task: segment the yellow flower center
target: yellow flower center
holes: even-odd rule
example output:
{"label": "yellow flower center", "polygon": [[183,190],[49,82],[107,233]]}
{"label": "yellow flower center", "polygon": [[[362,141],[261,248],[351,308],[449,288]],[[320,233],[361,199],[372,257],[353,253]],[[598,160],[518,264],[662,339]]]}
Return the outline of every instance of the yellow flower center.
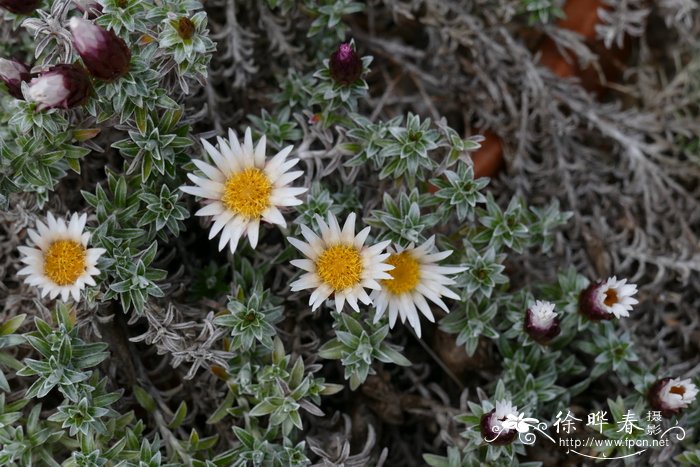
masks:
{"label": "yellow flower center", "polygon": [[328,285],[336,291],[341,291],[356,285],[360,282],[363,269],[361,256],[358,250],[354,246],[336,245],[325,250],[316,261],[317,272],[322,281]]}
{"label": "yellow flower center", "polygon": [[391,280],[383,280],[382,285],[388,289],[392,294],[397,295],[404,293],[413,291],[419,282],[420,272],[419,263],[407,252],[392,254],[385,262],[394,266],[394,269],[387,272],[394,278]]}
{"label": "yellow flower center", "polygon": [[44,273],[51,281],[60,286],[64,286],[74,284],[77,280],[86,270],[86,251],[81,243],[70,240],[59,240],[52,243],[44,255]]}
{"label": "yellow flower center", "polygon": [[249,168],[232,175],[226,180],[222,201],[225,206],[236,213],[250,219],[261,217],[262,213],[270,206],[270,198],[272,190],[272,185],[267,177],[262,170],[255,168]]}
{"label": "yellow flower center", "polygon": [[604,304],[609,307],[611,307],[617,303],[619,302],[617,292],[613,289],[608,289],[605,293],[605,295]]}
{"label": "yellow flower center", "polygon": [[680,395],[682,397],[685,393],[686,391],[684,386],[672,386],[669,391],[671,393]]}

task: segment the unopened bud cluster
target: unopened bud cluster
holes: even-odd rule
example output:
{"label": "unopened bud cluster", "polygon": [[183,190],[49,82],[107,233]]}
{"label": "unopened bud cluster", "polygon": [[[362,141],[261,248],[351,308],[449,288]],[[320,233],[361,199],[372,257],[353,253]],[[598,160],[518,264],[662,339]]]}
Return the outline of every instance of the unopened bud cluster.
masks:
{"label": "unopened bud cluster", "polygon": [[[59,64],[51,66],[32,75],[28,66],[17,59],[0,59],[0,79],[5,85],[10,95],[18,99],[27,99],[36,103],[38,110],[58,108],[67,109],[84,105],[92,92],[91,76],[102,81],[109,82],[117,80],[128,72],[131,58],[131,52],[127,44],[111,30],[107,30],[84,18],[76,16],[69,19],[69,27],[73,36],[73,46],[82,59],[83,65],[75,64]],[[94,17],[100,13],[102,6],[91,0],[74,0],[74,4],[77,9]],[[14,2],[0,0],[0,6],[14,12],[28,13],[30,4],[34,5],[31,11],[37,6],[39,2]],[[22,82],[28,82],[26,95],[22,91]],[[19,3],[26,7],[17,9]]]}

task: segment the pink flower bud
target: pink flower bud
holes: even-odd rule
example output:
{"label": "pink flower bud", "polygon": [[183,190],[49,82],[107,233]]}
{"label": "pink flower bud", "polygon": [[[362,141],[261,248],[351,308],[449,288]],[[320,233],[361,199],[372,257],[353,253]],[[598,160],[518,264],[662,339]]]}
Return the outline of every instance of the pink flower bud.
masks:
{"label": "pink flower bud", "polygon": [[93,19],[99,16],[102,12],[102,5],[94,0],[72,0],[76,8],[83,13],[87,12],[90,19]]}
{"label": "pink flower bud", "polygon": [[534,305],[527,310],[524,321],[524,329],[532,339],[541,344],[546,344],[561,333],[560,323],[560,319],[554,311],[554,304],[543,301],[536,301]]}
{"label": "pink flower bud", "polygon": [[72,17],[69,23],[73,36],[74,47],[81,57],[88,71],[95,77],[105,81],[112,81],[127,73],[131,57],[131,53],[126,43],[111,30],[107,31],[91,22],[79,17]]}
{"label": "pink flower bud", "polygon": [[355,82],[361,77],[363,70],[363,64],[361,59],[349,43],[341,43],[336,52],[331,55],[329,63],[329,69],[332,79],[339,84],[344,85],[349,85]]}
{"label": "pink flower bud", "polygon": [[15,14],[28,15],[32,13],[40,4],[40,0],[0,0],[0,7],[4,8],[10,12]]}
{"label": "pink flower bud", "polygon": [[66,109],[82,105],[86,102],[91,92],[92,88],[89,76],[81,66],[69,64],[58,64],[43,72],[38,77],[31,80],[28,91],[28,100],[38,103],[37,110],[56,108]]}
{"label": "pink flower bud", "polygon": [[31,76],[29,72],[29,68],[23,63],[14,59],[9,59],[0,58],[0,80],[5,84],[10,95],[18,99],[24,99],[21,90],[21,83],[30,80]]}

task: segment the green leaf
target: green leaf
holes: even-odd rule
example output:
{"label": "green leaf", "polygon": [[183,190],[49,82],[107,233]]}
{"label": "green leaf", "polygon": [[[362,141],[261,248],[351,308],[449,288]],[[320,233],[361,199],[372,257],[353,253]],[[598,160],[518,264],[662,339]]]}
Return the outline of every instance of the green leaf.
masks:
{"label": "green leaf", "polygon": [[156,405],[155,401],[149,393],[140,387],[136,385],[132,387],[134,395],[141,406],[149,412],[152,412],[156,410]]}
{"label": "green leaf", "polygon": [[145,136],[148,129],[148,109],[139,107],[135,109],[134,117],[138,129],[141,135]]}
{"label": "green leaf", "polygon": [[187,406],[185,402],[186,401],[182,401],[179,406],[174,415],[173,418],[167,426],[172,429],[177,429],[183,422],[187,414]]}
{"label": "green leaf", "polygon": [[4,336],[7,335],[12,334],[22,325],[27,315],[23,313],[12,318],[4,322],[0,327],[0,336]]}

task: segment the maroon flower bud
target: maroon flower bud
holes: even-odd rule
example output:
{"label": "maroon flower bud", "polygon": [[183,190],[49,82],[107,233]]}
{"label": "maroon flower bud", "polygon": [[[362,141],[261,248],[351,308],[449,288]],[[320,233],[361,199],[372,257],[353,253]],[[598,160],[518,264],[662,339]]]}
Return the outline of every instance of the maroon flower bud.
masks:
{"label": "maroon flower bud", "polygon": [[23,63],[14,59],[7,60],[9,59],[0,58],[0,80],[5,84],[10,95],[18,99],[24,99],[22,94],[21,83],[29,81],[31,77],[28,67]]}
{"label": "maroon flower bud", "polygon": [[542,344],[547,343],[560,334],[561,330],[560,325],[560,319],[554,311],[554,304],[544,301],[536,301],[534,305],[527,310],[524,322],[524,329],[533,340]]}
{"label": "maroon flower bud", "polygon": [[678,378],[664,378],[655,382],[648,391],[648,397],[649,403],[653,410],[660,411],[662,416],[669,418],[677,414],[695,400],[698,393],[698,389],[689,379],[681,380]]}
{"label": "maroon flower bud", "polygon": [[38,103],[37,110],[56,108],[66,109],[82,105],[87,101],[92,89],[90,79],[86,71],[80,66],[72,64],[58,64],[43,72],[38,77],[31,80],[28,91],[28,100]]}
{"label": "maroon flower bud", "polygon": [[196,26],[193,21],[186,17],[180,17],[179,19],[171,22],[177,31],[179,37],[185,41],[190,41],[194,35],[196,31]]}
{"label": "maroon flower bud", "polygon": [[629,312],[638,300],[632,297],[637,291],[636,285],[632,284],[626,284],[626,279],[617,280],[614,276],[605,281],[597,282],[590,285],[582,291],[579,300],[579,312],[593,321],[608,320],[629,316]]}
{"label": "maroon flower bud", "polygon": [[83,13],[88,13],[88,18],[93,19],[99,16],[102,12],[102,5],[94,0],[72,0],[76,8]]}
{"label": "maroon flower bud", "polygon": [[502,423],[506,418],[508,414],[512,414],[517,415],[516,408],[511,405],[509,401],[498,401],[494,409],[484,414],[480,421],[480,430],[482,437],[487,443],[495,445],[506,445],[512,443],[516,437],[517,431],[514,429],[505,428]]}
{"label": "maroon flower bud", "polygon": [[72,17],[69,23],[73,36],[73,43],[89,72],[95,77],[105,81],[112,81],[126,74],[129,68],[131,53],[126,43],[111,30],[107,31],[91,22],[79,17]]}
{"label": "maroon flower bud", "polygon": [[4,8],[10,12],[15,14],[28,15],[32,13],[39,5],[41,0],[0,0],[0,7]]}
{"label": "maroon flower bud", "polygon": [[331,55],[329,63],[329,69],[332,79],[336,82],[342,85],[349,85],[355,82],[361,77],[363,70],[363,64],[361,59],[349,43],[341,43],[336,52]]}

